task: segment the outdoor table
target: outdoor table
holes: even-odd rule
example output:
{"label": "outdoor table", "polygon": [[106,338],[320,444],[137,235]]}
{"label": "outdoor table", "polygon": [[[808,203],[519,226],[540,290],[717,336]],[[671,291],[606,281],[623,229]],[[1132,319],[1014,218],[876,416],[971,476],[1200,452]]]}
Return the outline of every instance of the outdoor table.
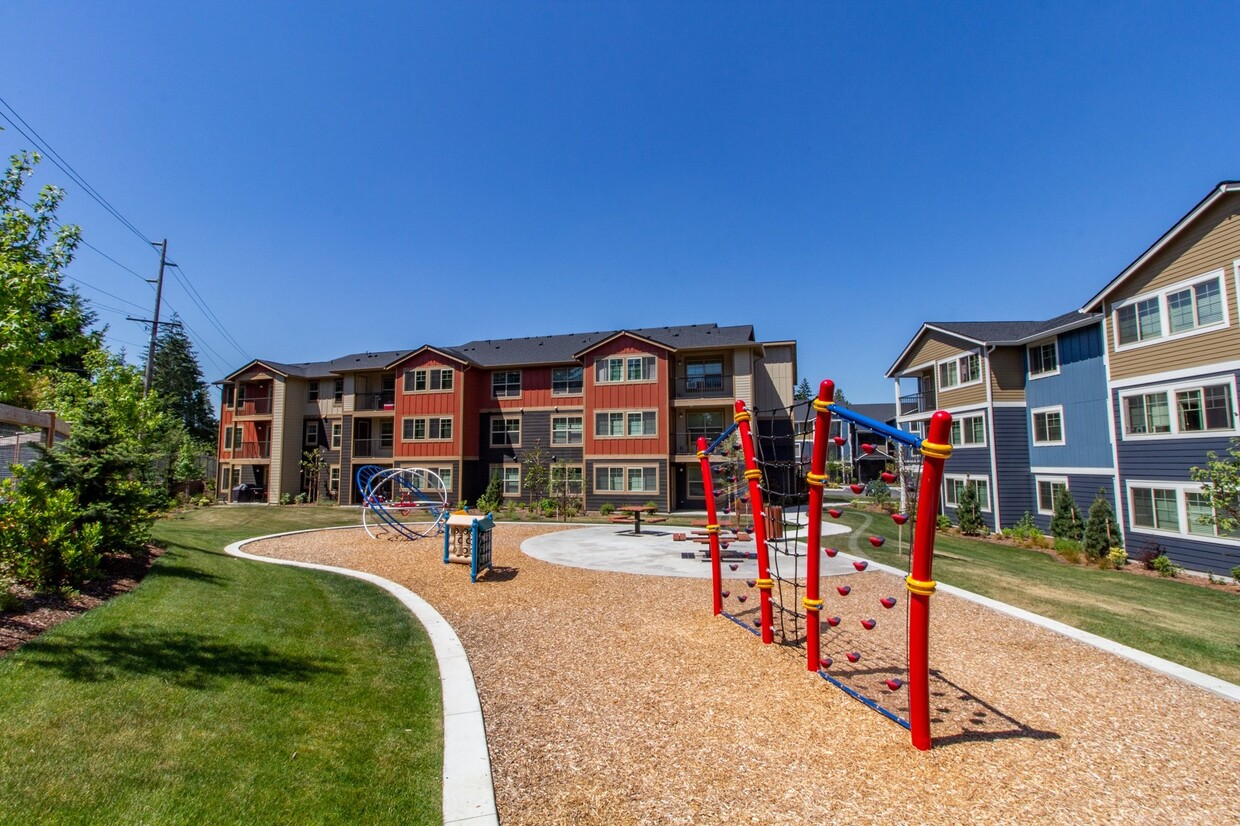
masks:
{"label": "outdoor table", "polygon": [[644,505],[626,505],[618,508],[617,510],[627,513],[633,514],[634,525],[633,534],[638,535],[642,534],[641,527],[641,517],[642,513],[649,512],[654,509]]}

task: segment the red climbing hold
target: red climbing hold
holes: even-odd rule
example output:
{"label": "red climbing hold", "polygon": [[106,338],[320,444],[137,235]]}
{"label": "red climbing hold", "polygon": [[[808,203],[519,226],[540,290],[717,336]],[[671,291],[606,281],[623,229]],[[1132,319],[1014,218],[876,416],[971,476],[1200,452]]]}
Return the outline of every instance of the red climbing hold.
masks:
{"label": "red climbing hold", "polygon": [[842,515],[842,511],[838,509],[828,509],[829,516],[834,519],[838,519]]}
{"label": "red climbing hold", "polygon": [[743,594],[739,594],[737,598],[737,599],[742,603],[746,602],[748,598],[748,595]]}
{"label": "red climbing hold", "polygon": [[832,617],[828,617],[826,620],[829,626],[834,627],[838,626],[842,619],[838,616],[834,616]]}
{"label": "red climbing hold", "polygon": [[861,653],[854,651],[852,652],[848,652],[846,656],[850,663],[854,663],[858,662],[861,658]]}
{"label": "red climbing hold", "polygon": [[896,474],[888,471],[885,471],[880,474],[880,478],[887,484],[891,484],[895,482],[897,478]]}
{"label": "red climbing hold", "polygon": [[860,623],[865,630],[873,630],[876,626],[876,620],[872,618],[868,618],[860,621]]}
{"label": "red climbing hold", "polygon": [[729,563],[729,566],[730,570],[735,571],[739,568],[738,564],[734,563]]}
{"label": "red climbing hold", "polygon": [[860,446],[864,453],[868,455],[873,453],[876,449],[876,445],[868,443],[862,443]]}
{"label": "red climbing hold", "polygon": [[[750,588],[754,587],[756,583],[756,579],[748,579],[747,578],[746,583]],[[894,598],[892,601],[893,601],[894,604]]]}
{"label": "red climbing hold", "polygon": [[836,590],[842,596],[847,596],[851,591],[851,587],[847,585],[838,586]]}
{"label": "red climbing hold", "polygon": [[851,491],[855,494],[859,494],[863,493],[865,488],[864,485],[854,483],[849,486]]}
{"label": "red climbing hold", "polygon": [[891,516],[892,521],[898,525],[904,525],[908,521],[908,517],[906,514],[898,513],[892,513]]}
{"label": "red climbing hold", "polygon": [[837,436],[832,438],[837,447],[841,447],[846,443],[846,438],[841,436]]}
{"label": "red climbing hold", "polygon": [[761,618],[756,618],[752,620],[752,624],[756,627],[760,626],[761,624]]}
{"label": "red climbing hold", "polygon": [[824,552],[828,557],[833,558],[838,554],[838,550],[830,547],[824,548]]}
{"label": "red climbing hold", "polygon": [[859,572],[863,571],[867,568],[869,563],[863,560],[857,560],[852,563],[854,568]]}
{"label": "red climbing hold", "polygon": [[728,548],[730,543],[721,543],[721,548],[725,550]]}
{"label": "red climbing hold", "polygon": [[895,606],[897,602],[896,598],[892,597],[885,597],[880,600],[883,607],[889,609]]}
{"label": "red climbing hold", "polygon": [[726,590],[722,590],[721,592],[721,596],[727,599],[730,595],[730,591]]}
{"label": "red climbing hold", "polygon": [[902,680],[898,677],[893,677],[889,680],[887,680],[887,687],[894,691],[898,691],[904,687],[904,680]]}
{"label": "red climbing hold", "polygon": [[820,658],[820,665],[823,670],[829,669],[833,663],[833,661],[830,657]]}
{"label": "red climbing hold", "polygon": [[881,547],[885,543],[885,538],[880,536],[872,536],[868,538],[870,543],[873,547],[877,548]]}

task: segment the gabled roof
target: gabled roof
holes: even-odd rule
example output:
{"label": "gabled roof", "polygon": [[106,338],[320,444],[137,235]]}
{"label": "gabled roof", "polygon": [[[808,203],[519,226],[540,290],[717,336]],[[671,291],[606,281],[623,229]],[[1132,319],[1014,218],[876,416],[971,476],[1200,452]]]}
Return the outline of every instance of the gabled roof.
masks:
{"label": "gabled roof", "polygon": [[1010,346],[1026,344],[1049,336],[1095,323],[1101,318],[1100,314],[1076,310],[1045,321],[975,321],[925,322],[886,373],[886,377],[892,378],[908,354],[927,333],[933,331],[944,333],[979,347],[990,346]]}
{"label": "gabled roof", "polygon": [[382,369],[385,364],[401,351],[384,351],[373,353],[369,352],[352,354],[328,361],[287,364],[264,359],[256,359],[225,377],[222,381],[226,382],[256,365],[260,365],[287,377],[295,377],[307,379],[330,378],[345,372],[372,369]]}
{"label": "gabled roof", "polygon": [[632,331],[624,330],[613,333],[603,338],[574,354],[574,358],[581,358],[588,352],[604,345],[621,337],[630,337],[651,345],[670,351],[676,349],[672,347]]}
{"label": "gabled roof", "polygon": [[1093,297],[1082,308],[1082,312],[1091,312],[1099,310],[1105,298],[1131,275],[1174,240],[1211,207],[1228,194],[1240,192],[1240,181],[1222,181],[1195,206],[1152,245]]}
{"label": "gabled roof", "polygon": [[385,368],[392,368],[397,364],[403,362],[416,355],[426,352],[431,352],[465,365],[470,365],[472,362],[447,348],[440,348],[427,344],[415,349],[406,351],[401,351],[398,356],[385,365]]}

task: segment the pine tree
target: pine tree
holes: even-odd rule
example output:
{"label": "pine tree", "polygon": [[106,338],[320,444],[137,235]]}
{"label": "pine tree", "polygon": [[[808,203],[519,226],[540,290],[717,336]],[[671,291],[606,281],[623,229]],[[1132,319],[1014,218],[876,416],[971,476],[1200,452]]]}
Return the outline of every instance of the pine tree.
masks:
{"label": "pine tree", "polygon": [[217,437],[217,424],[209,398],[209,392],[191,342],[174,314],[172,323],[162,327],[156,345],[152,374],[152,389],[158,393],[172,417],[182,423],[189,436],[197,441],[214,443]]}
{"label": "pine tree", "polygon": [[1074,498],[1066,488],[1059,488],[1054,500],[1054,511],[1051,523],[1051,534],[1058,539],[1066,539],[1079,543],[1083,538],[1084,524],[1079,509]]}
{"label": "pine tree", "polygon": [[803,377],[794,389],[794,400],[799,401],[805,401],[812,398],[813,392],[807,379]]}
{"label": "pine tree", "polygon": [[1121,538],[1112,508],[1105,496],[1104,491],[1100,490],[1089,510],[1088,522],[1084,535],[1084,549],[1088,557],[1093,560],[1102,559],[1108,555],[1111,548],[1120,546]]}
{"label": "pine tree", "polygon": [[961,533],[967,535],[981,535],[986,530],[981,511],[980,503],[974,483],[970,481],[962,488],[957,504],[957,516]]}

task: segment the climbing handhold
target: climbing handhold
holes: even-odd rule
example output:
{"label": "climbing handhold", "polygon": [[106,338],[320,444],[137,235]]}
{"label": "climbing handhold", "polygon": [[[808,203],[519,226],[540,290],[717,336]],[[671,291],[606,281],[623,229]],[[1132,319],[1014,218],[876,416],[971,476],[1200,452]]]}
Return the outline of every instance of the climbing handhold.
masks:
{"label": "climbing handhold", "polygon": [[857,560],[852,563],[854,568],[859,572],[863,571],[867,568],[869,563],[864,560]]}
{"label": "climbing handhold", "polygon": [[761,620],[760,618],[756,618],[752,620],[752,624],[756,627],[761,625]]}
{"label": "climbing handhold", "polygon": [[841,447],[846,443],[846,438],[841,436],[837,436],[832,438],[837,447]]}
{"label": "climbing handhold", "polygon": [[876,620],[872,618],[867,618],[860,621],[861,626],[866,630],[873,630],[876,626]]}
{"label": "climbing handhold", "polygon": [[889,485],[896,480],[896,475],[888,470],[884,470],[882,473],[878,474],[878,478],[882,479],[885,482]]}
{"label": "climbing handhold", "polygon": [[741,603],[743,603],[747,601],[748,597],[748,595],[744,594],[739,594],[737,598]]}
{"label": "climbing handhold", "polygon": [[730,591],[726,590],[722,590],[721,592],[721,596],[727,599],[730,595]]}
{"label": "climbing handhold", "polygon": [[723,491],[719,489],[715,489],[711,492],[713,496],[718,497],[722,495]]}
{"label": "climbing handhold", "polygon": [[824,548],[824,552],[828,557],[833,558],[838,554],[838,550],[834,548],[827,547]]}
{"label": "climbing handhold", "polygon": [[885,683],[890,690],[893,691],[899,690],[904,684],[903,680],[899,678],[893,678],[885,681]]}
{"label": "climbing handhold", "polygon": [[835,616],[829,617],[826,620],[829,626],[834,627],[838,626],[842,620],[839,616]]}
{"label": "climbing handhold", "polygon": [[854,663],[858,662],[861,658],[861,653],[854,651],[852,652],[848,652],[846,656],[850,663]]}
{"label": "climbing handhold", "polygon": [[847,585],[838,586],[836,590],[842,596],[847,596],[851,591],[851,587]]}
{"label": "climbing handhold", "polygon": [[891,516],[892,521],[898,525],[904,525],[908,521],[908,517],[906,514],[898,513],[892,513]]}
{"label": "climbing handhold", "polygon": [[827,511],[830,517],[837,520],[842,514],[842,510],[832,508]]}
{"label": "climbing handhold", "polygon": [[868,538],[870,543],[873,547],[877,548],[881,547],[885,542],[885,538],[880,536],[872,536]]}
{"label": "climbing handhold", "polygon": [[[746,582],[747,586],[751,588],[755,586],[757,580],[753,579],[747,579]],[[894,604],[894,599],[893,602]]]}
{"label": "climbing handhold", "polygon": [[894,607],[897,602],[896,598],[892,597],[885,597],[880,600],[880,602],[884,608],[890,609],[890,608]]}
{"label": "climbing handhold", "polygon": [[738,569],[739,565],[736,563],[729,563],[729,566],[730,570],[735,571]]}
{"label": "climbing handhold", "polygon": [[873,453],[877,447],[873,444],[867,443],[862,443],[860,446],[864,453],[868,455]]}
{"label": "climbing handhold", "polygon": [[829,669],[833,663],[833,660],[829,657],[825,657],[820,659],[820,665],[823,670]]}
{"label": "climbing handhold", "polygon": [[721,543],[721,548],[725,550],[728,548],[730,543],[724,542],[725,543]]}
{"label": "climbing handhold", "polygon": [[850,490],[855,494],[859,495],[864,492],[865,486],[860,484],[854,483],[849,486]]}

